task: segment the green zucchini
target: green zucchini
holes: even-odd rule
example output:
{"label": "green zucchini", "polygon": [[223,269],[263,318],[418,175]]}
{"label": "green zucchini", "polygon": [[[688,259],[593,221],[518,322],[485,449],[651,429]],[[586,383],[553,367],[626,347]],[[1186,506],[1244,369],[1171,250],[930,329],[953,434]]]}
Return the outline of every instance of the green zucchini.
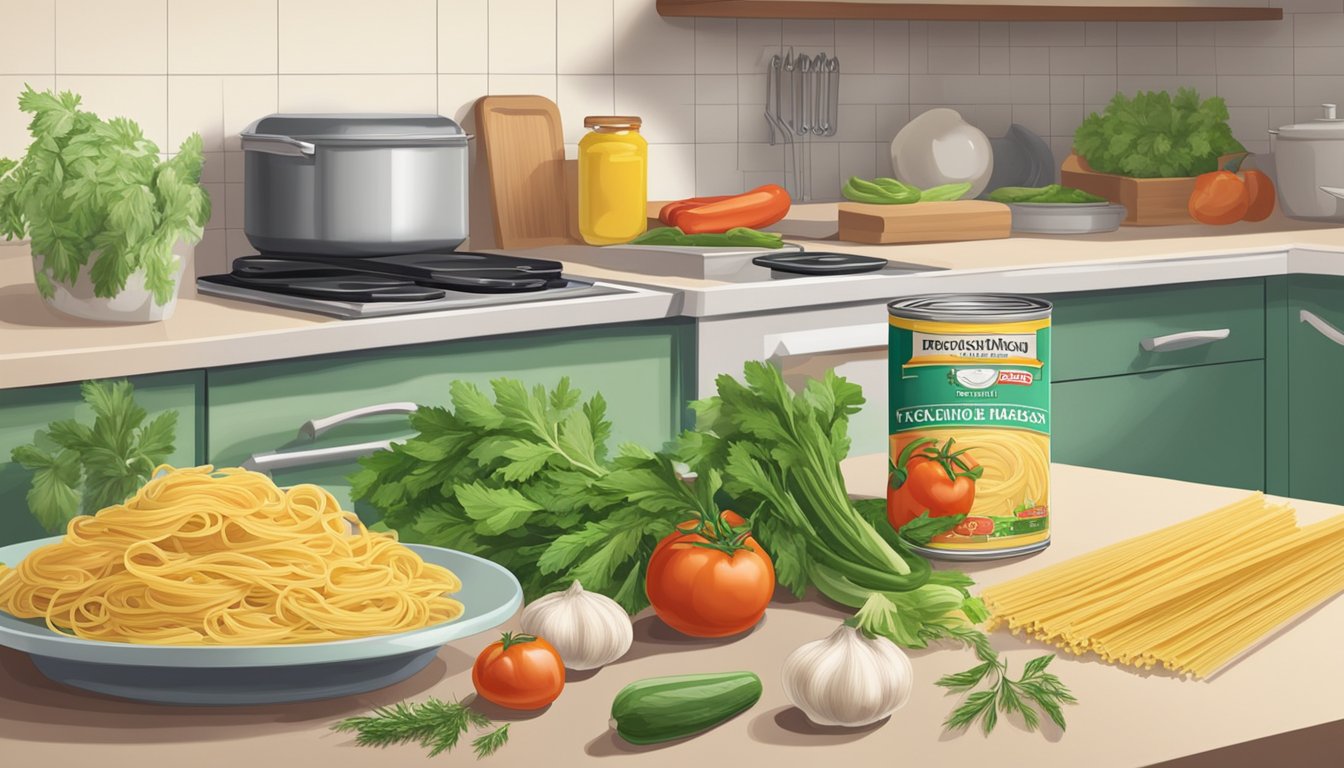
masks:
{"label": "green zucchini", "polygon": [[762,696],[762,683],[758,676],[750,672],[729,672],[648,678],[629,684],[618,693],[613,702],[611,715],[614,728],[621,737],[631,744],[650,744],[687,737],[712,728],[751,708]]}

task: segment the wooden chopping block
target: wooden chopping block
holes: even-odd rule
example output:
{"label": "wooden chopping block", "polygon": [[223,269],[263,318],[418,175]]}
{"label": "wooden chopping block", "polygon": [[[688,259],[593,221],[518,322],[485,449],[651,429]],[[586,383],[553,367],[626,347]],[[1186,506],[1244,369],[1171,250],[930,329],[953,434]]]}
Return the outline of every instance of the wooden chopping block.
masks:
{"label": "wooden chopping block", "polygon": [[907,244],[1008,238],[1011,232],[1011,212],[1007,205],[990,201],[972,200],[943,201],[899,205],[880,205],[845,202],[838,205],[839,240],[872,244]]}

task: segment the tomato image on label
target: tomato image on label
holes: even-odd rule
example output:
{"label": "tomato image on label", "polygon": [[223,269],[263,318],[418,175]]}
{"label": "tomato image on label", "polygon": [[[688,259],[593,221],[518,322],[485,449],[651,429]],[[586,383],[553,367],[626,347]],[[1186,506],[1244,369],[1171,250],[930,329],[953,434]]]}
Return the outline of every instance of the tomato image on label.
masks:
{"label": "tomato image on label", "polygon": [[897,529],[926,512],[932,517],[968,514],[974,502],[977,482],[984,471],[964,449],[954,450],[956,438],[949,438],[940,447],[934,438],[925,437],[913,441],[906,446],[893,465],[891,473],[888,513],[890,523]]}
{"label": "tomato image on label", "polygon": [[993,533],[995,529],[995,524],[990,518],[984,517],[968,517],[953,528],[954,533],[964,536],[985,535],[989,535]]}

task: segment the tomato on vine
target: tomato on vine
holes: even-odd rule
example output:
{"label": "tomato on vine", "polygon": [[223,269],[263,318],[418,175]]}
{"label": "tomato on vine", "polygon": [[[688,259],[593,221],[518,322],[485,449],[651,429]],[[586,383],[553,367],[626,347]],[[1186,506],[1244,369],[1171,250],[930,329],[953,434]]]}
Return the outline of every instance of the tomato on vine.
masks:
{"label": "tomato on vine", "polygon": [[976,485],[984,470],[964,448],[955,450],[955,439],[950,437],[940,446],[935,438],[925,436],[906,445],[890,468],[888,495],[888,515],[890,524],[898,530],[907,523],[925,513],[932,517],[966,515],[974,504]]}

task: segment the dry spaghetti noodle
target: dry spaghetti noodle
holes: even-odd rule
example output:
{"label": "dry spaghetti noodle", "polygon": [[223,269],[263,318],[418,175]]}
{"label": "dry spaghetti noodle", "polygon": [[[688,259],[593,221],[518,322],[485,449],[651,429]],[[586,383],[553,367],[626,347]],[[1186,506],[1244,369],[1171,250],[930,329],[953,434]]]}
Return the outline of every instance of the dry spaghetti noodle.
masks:
{"label": "dry spaghetti noodle", "polygon": [[426,562],[391,535],[369,531],[322,488],[307,484],[281,490],[267,476],[246,470],[203,467],[179,470],[165,466],[128,501],[72,520],[62,541],[35,550],[14,568],[0,567],[0,609],[20,618],[43,618],[51,630],[85,639],[145,644],[218,645],[290,644],[349,639],[416,629],[459,618],[464,606],[447,595],[459,591],[462,583],[450,570]]}

